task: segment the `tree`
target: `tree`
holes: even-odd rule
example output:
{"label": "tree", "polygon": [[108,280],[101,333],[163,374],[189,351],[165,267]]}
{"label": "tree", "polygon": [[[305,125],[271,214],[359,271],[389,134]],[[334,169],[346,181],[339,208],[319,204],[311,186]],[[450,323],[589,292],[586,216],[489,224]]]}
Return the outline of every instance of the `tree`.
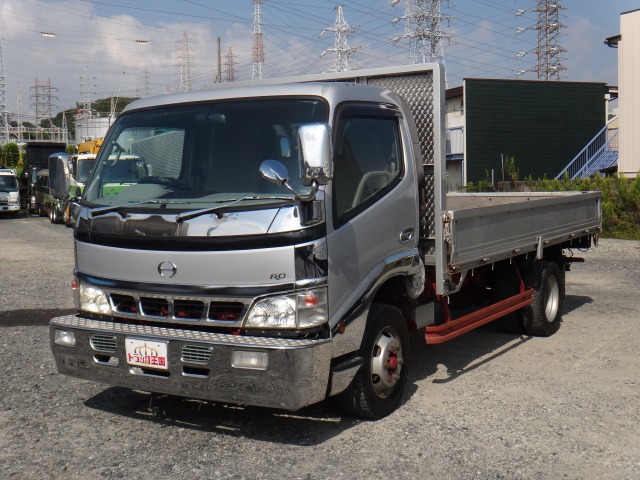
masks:
{"label": "tree", "polygon": [[17,144],[13,142],[9,142],[2,147],[1,152],[2,161],[0,163],[4,164],[8,168],[17,168],[20,160],[19,148]]}

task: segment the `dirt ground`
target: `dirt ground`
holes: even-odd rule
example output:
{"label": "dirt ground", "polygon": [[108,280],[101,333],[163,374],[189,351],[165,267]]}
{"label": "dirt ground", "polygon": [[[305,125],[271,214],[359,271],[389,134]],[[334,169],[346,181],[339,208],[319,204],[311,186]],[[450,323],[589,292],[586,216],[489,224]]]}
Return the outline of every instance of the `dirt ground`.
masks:
{"label": "dirt ground", "polygon": [[640,309],[637,296],[640,273],[640,242],[602,239],[598,248],[574,254],[585,258],[585,263],[575,263],[567,276],[567,294],[560,332],[547,339],[505,334],[487,326],[439,346],[426,346],[418,336],[412,339],[413,361],[403,405],[389,417],[373,422],[346,417],[331,400],[293,413],[263,409],[209,404],[175,397],[161,397],[57,375],[48,342],[47,321],[52,317],[73,309],[69,286],[73,264],[72,230],[37,217],[0,219],[0,462],[0,477],[13,479],[160,478],[307,478],[384,479],[388,478],[487,479],[640,479]]}

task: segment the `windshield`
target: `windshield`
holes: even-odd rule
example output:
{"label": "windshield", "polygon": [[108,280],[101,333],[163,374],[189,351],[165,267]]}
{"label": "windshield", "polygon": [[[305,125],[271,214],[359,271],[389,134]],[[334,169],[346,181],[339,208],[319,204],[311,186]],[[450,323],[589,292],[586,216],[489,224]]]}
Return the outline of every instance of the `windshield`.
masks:
{"label": "windshield", "polygon": [[85,183],[86,182],[95,162],[95,159],[78,159],[77,168],[77,181],[81,183]]}
{"label": "windshield", "polygon": [[0,190],[9,191],[15,191],[18,189],[17,180],[16,176],[8,175],[0,175]]}
{"label": "windshield", "polygon": [[142,205],[146,208],[167,208],[188,210],[209,208],[221,203],[242,201],[244,205],[294,199],[294,195],[286,187],[273,184],[261,178],[258,167],[266,159],[281,161],[288,169],[290,185],[300,194],[307,194],[311,189],[300,185],[301,159],[297,129],[304,124],[327,122],[328,110],[325,103],[319,99],[277,98],[261,100],[239,100],[163,107],[125,114],[114,124],[103,144],[88,182],[84,200],[96,206]]}

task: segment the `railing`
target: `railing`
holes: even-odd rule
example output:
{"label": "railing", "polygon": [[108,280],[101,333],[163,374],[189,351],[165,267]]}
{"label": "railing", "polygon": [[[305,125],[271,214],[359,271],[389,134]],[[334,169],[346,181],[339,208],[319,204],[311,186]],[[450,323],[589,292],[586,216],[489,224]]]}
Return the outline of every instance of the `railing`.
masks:
{"label": "railing", "polygon": [[614,116],[594,137],[574,158],[555,178],[560,179],[567,175],[570,179],[583,178],[603,169],[611,167],[618,160],[618,142],[617,138],[618,132],[618,128],[610,128],[609,125],[618,118]]}

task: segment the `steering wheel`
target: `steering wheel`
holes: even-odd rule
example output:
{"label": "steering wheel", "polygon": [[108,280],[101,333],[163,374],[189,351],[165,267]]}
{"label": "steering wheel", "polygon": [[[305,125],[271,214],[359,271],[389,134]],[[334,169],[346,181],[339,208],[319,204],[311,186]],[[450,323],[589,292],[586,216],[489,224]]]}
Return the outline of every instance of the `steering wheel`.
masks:
{"label": "steering wheel", "polygon": [[187,188],[182,182],[172,177],[145,176],[138,181],[138,184],[155,184],[163,186],[174,189],[182,190],[186,190]]}

